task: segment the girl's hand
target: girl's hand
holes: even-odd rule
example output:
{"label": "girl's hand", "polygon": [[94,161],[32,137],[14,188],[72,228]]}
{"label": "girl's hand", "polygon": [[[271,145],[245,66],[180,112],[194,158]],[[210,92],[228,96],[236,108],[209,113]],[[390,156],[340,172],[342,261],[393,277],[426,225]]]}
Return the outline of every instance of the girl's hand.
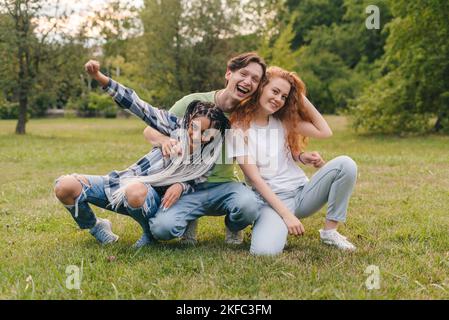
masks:
{"label": "girl's hand", "polygon": [[162,152],[164,157],[170,157],[170,155],[181,155],[182,153],[182,149],[177,140],[167,137],[166,138],[161,144],[161,146]]}
{"label": "girl's hand", "polygon": [[165,193],[163,198],[161,204],[164,209],[167,209],[171,207],[180,197],[183,191],[183,186],[179,183],[175,183],[169,187]]}
{"label": "girl's hand", "polygon": [[286,225],[289,232],[289,234],[297,236],[299,235],[303,235],[305,231],[304,227],[298,218],[291,213],[290,214],[283,218],[284,222]]}
{"label": "girl's hand", "polygon": [[312,152],[304,152],[299,155],[298,158],[299,161],[306,165],[312,165],[316,168],[321,168],[325,163],[321,156],[318,152],[314,151]]}

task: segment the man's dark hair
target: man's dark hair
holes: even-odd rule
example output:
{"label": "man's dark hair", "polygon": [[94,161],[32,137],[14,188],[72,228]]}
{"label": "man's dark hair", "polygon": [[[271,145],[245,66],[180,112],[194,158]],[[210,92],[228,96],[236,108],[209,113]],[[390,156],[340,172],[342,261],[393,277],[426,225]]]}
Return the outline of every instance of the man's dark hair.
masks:
{"label": "man's dark hair", "polygon": [[262,57],[261,57],[255,52],[247,52],[231,58],[227,63],[227,69],[233,72],[247,66],[252,62],[256,63],[260,65],[263,71],[263,75],[265,75],[267,66],[265,62]]}

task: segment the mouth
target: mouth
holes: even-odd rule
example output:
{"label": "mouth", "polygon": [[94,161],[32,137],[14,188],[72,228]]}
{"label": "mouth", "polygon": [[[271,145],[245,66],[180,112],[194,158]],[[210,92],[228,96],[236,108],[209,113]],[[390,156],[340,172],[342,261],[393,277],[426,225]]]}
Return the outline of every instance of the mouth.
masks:
{"label": "mouth", "polygon": [[242,94],[240,95],[245,95],[249,93],[250,91],[250,89],[244,87],[239,85],[237,85],[236,88],[238,93]]}
{"label": "mouth", "polygon": [[270,104],[272,108],[272,109],[276,110],[280,108],[279,107],[276,103],[272,102],[270,102]]}

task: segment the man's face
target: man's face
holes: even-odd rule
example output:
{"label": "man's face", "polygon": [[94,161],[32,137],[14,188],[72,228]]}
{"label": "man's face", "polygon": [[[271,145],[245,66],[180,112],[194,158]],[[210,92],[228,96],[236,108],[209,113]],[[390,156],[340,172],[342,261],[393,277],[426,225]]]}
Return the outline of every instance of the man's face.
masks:
{"label": "man's face", "polygon": [[228,82],[225,90],[226,90],[231,97],[238,101],[241,101],[251,96],[256,91],[261,80],[263,75],[263,69],[258,63],[252,62],[247,65],[248,66],[242,68],[235,71],[227,70],[225,77]]}

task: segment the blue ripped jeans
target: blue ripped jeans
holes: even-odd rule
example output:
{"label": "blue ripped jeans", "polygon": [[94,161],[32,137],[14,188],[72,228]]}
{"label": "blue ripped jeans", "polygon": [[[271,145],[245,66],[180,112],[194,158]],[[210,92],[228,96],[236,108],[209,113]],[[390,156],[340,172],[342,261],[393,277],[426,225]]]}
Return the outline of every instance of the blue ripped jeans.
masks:
{"label": "blue ripped jeans", "polygon": [[[125,199],[124,203],[115,209],[113,210],[105,192],[104,181],[102,176],[92,175],[78,175],[74,174],[73,176],[82,184],[82,192],[75,201],[75,205],[65,205],[65,206],[81,229],[90,229],[96,224],[96,217],[89,205],[90,204],[115,212],[132,217],[135,220],[140,224],[144,232],[150,233],[149,229],[148,220],[156,214],[160,204],[160,198],[158,194],[151,186],[147,185],[148,189],[146,200],[142,207],[138,208],[134,208],[129,205]],[[90,184],[87,184],[76,176],[85,177]],[[58,180],[54,183],[57,184]]]}
{"label": "blue ripped jeans", "polygon": [[235,182],[211,183],[206,182],[195,187],[195,192],[187,194],[180,198],[173,206],[166,210],[160,209],[156,215],[149,222],[152,235],[159,240],[168,240],[182,236],[186,230],[188,222],[195,220],[205,215],[212,216],[216,216],[225,215],[225,225],[232,231],[239,231],[252,224],[258,217],[260,213],[259,208],[263,203],[257,199],[256,194],[243,183]]}

